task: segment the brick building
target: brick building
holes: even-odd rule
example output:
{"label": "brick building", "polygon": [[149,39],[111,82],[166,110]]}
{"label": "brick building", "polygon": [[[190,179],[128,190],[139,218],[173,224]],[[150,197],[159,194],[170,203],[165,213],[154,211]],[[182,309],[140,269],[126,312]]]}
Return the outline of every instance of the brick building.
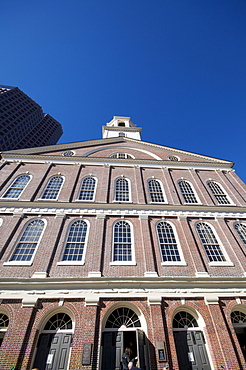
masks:
{"label": "brick building", "polygon": [[0,370],[9,370],[13,365],[19,370],[41,369],[102,370],[119,370],[122,352],[130,346],[142,370],[180,369],[217,370],[225,369],[238,370],[246,369],[245,355],[246,341],[246,196],[245,185],[234,172],[232,162],[142,141],[140,128],[136,127],[128,117],[115,117],[103,129],[103,139],[12,151],[2,153],[1,165],[0,220],[0,335],[1,339],[0,358]]}
{"label": "brick building", "polygon": [[5,151],[9,150],[36,147],[56,144],[63,132],[62,129],[61,124],[48,114],[44,113],[41,107],[34,101],[17,87],[8,86],[4,85],[0,85],[0,151]]}

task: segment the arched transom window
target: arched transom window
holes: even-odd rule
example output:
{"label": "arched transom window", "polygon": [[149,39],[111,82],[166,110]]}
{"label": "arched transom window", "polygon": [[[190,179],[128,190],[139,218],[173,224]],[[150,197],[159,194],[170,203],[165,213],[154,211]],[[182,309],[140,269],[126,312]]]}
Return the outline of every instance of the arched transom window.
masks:
{"label": "arched transom window", "polygon": [[118,152],[120,153],[115,153],[109,156],[112,158],[123,159],[134,159],[134,156],[127,153],[126,153]]}
{"label": "arched transom window", "polygon": [[125,307],[121,307],[116,309],[110,314],[105,326],[107,328],[120,328],[123,326],[127,328],[140,327],[141,327],[141,324],[139,318],[135,312],[129,308]]}
{"label": "arched transom window", "polygon": [[81,220],[76,220],[78,221],[73,222],[71,226],[70,227],[66,242],[65,250],[63,256],[62,261],[83,261],[84,259],[85,245],[87,233],[87,224],[85,221]]}
{"label": "arched transom window", "polygon": [[184,180],[179,180],[178,183],[180,190],[181,193],[184,199],[185,203],[190,203],[195,204],[193,203],[198,203],[198,201],[195,194],[193,189],[190,183]]}
{"label": "arched transom window", "polygon": [[123,177],[122,177],[115,179],[115,201],[122,202],[126,202],[130,201],[130,195],[129,180]]}
{"label": "arched transom window", "polygon": [[226,261],[226,259],[221,249],[220,244],[215,235],[214,232],[211,227],[207,224],[203,222],[200,222],[196,224],[196,226],[197,232],[207,255],[209,262],[221,262]]}
{"label": "arched transom window", "polygon": [[3,198],[15,198],[15,199],[19,198],[24,189],[27,185],[31,178],[29,175],[20,175],[15,179],[6,192],[3,196]]}
{"label": "arched transom window", "polygon": [[53,199],[51,200],[57,199],[58,195],[64,180],[63,177],[58,175],[59,176],[54,176],[50,178],[42,195],[41,199]]}
{"label": "arched transom window", "polygon": [[95,192],[96,180],[94,177],[90,176],[89,176],[87,177],[86,177],[82,180],[81,187],[79,192],[78,199],[84,201],[92,201],[94,200]]}
{"label": "arched transom window", "polygon": [[246,246],[246,224],[242,223],[236,223],[234,226],[234,227],[236,230],[241,239]]}
{"label": "arched transom window", "polygon": [[161,184],[159,180],[153,179],[149,179],[148,182],[148,188],[150,196],[151,202],[163,203],[165,200]]}
{"label": "arched transom window", "polygon": [[228,196],[219,184],[214,181],[208,181],[207,184],[209,187],[211,191],[218,203],[219,204],[231,204],[230,199],[229,201]]}
{"label": "arched transom window", "polygon": [[196,319],[189,313],[185,311],[180,311],[174,316],[173,323],[173,328],[177,328],[182,329],[189,328],[198,327],[198,324]]}
{"label": "arched transom window", "polygon": [[44,330],[52,331],[63,330],[68,330],[72,329],[72,321],[69,315],[61,312],[62,313],[57,313],[50,318],[47,322],[44,328]]}
{"label": "arched transom window", "polygon": [[233,311],[231,314],[231,320],[234,325],[237,324],[246,324],[246,314],[240,311]]}
{"label": "arched transom window", "polygon": [[32,258],[36,249],[37,245],[40,240],[43,231],[45,226],[45,222],[43,220],[39,219],[40,220],[34,220],[28,223],[28,224],[25,228],[18,243],[14,253],[12,256],[11,261],[20,261],[24,262],[31,261]]}
{"label": "arched transom window", "polygon": [[172,225],[167,222],[163,221],[162,221],[157,224],[157,231],[159,242],[161,253],[163,263],[164,262],[180,262],[181,258],[177,242]]}
{"label": "arched transom window", "polygon": [[133,258],[132,253],[132,243],[131,228],[129,223],[125,221],[117,221],[114,226],[113,245],[113,260],[114,262],[118,261],[124,262],[128,261],[132,261]]}

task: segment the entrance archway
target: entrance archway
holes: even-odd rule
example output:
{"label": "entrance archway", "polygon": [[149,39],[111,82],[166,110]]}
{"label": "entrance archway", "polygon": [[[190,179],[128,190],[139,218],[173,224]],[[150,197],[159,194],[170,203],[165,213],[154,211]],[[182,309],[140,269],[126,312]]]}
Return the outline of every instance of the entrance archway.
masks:
{"label": "entrance archway", "polygon": [[206,348],[205,338],[203,332],[199,326],[197,318],[195,318],[192,312],[184,311],[180,311],[175,314],[173,321],[173,329],[176,348],[177,355],[179,364],[179,368],[183,370],[211,370],[211,368]]}
{"label": "entrance archway", "polygon": [[122,357],[126,347],[130,347],[133,353],[132,357],[137,359],[137,365],[143,370],[149,370],[148,349],[148,345],[142,321],[140,318],[138,313],[134,311],[132,307],[124,306],[119,306],[110,313],[105,321],[102,333],[101,350],[101,369],[106,370],[120,370]]}
{"label": "entrance archway", "polygon": [[50,319],[46,323],[39,337],[37,345],[37,349],[35,359],[33,365],[34,368],[38,368],[40,370],[67,370],[69,361],[70,349],[72,340],[73,326],[72,319],[67,313],[63,312],[59,312],[50,317]]}
{"label": "entrance archway", "polygon": [[237,337],[239,343],[243,354],[246,361],[246,314],[241,310],[234,310],[231,314],[231,319],[234,329],[236,333]]}

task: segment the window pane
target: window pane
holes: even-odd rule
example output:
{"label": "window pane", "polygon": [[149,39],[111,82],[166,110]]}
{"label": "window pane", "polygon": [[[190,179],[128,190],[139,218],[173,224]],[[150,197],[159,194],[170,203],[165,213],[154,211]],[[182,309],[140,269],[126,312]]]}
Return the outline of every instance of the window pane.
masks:
{"label": "window pane", "polygon": [[216,199],[219,204],[230,204],[230,202],[227,197],[227,196],[219,185],[213,181],[212,181],[207,182],[207,183],[212,193]]}
{"label": "window pane", "polygon": [[36,248],[37,244],[40,240],[41,234],[44,228],[44,221],[40,220],[35,220],[31,222],[30,222],[25,229],[18,243],[15,251],[11,259],[11,261],[29,261],[31,260]]}
{"label": "window pane", "polygon": [[191,186],[187,181],[181,180],[177,182],[178,183],[180,190],[185,202],[188,203],[197,203],[197,200],[195,195]]}
{"label": "window pane", "polygon": [[123,178],[118,178],[115,183],[115,200],[120,202],[121,201],[125,202],[130,200],[129,195],[129,185],[128,180],[127,180]]}
{"label": "window pane", "polygon": [[148,180],[148,184],[151,201],[152,202],[165,202],[162,190],[161,185],[158,180],[152,179],[154,180]]}
{"label": "window pane", "polygon": [[245,245],[246,245],[246,224],[240,223],[236,223],[238,224],[234,224],[236,225],[234,226],[240,237]]}
{"label": "window pane", "polygon": [[82,182],[81,187],[78,199],[81,200],[85,200],[92,201],[94,197],[94,195],[96,180],[92,177],[87,177],[82,180]]}
{"label": "window pane", "polygon": [[161,252],[163,262],[169,261],[174,262],[180,262],[181,258],[179,252],[178,247],[174,233],[172,226],[168,223],[163,221],[158,223],[157,228],[158,235]]}
{"label": "window pane", "polygon": [[131,261],[132,259],[131,229],[129,224],[127,222],[123,221],[119,221],[115,224],[114,229],[114,253],[113,260],[116,261]]}
{"label": "window pane", "polygon": [[3,198],[18,198],[21,194],[25,187],[29,181],[30,180],[30,176],[28,175],[22,175],[18,177],[17,177],[8,190],[4,195]]}
{"label": "window pane", "polygon": [[202,243],[208,258],[210,262],[219,262],[226,261],[219,244],[210,226],[204,223],[198,223],[196,226],[198,234]]}
{"label": "window pane", "polygon": [[77,221],[76,221],[71,225],[67,239],[66,245],[63,257],[63,261],[82,261],[84,250],[86,236],[87,230],[87,224],[85,221],[79,220]]}
{"label": "window pane", "polygon": [[50,179],[42,196],[42,199],[57,199],[58,194],[61,187],[63,183],[63,178],[60,176],[55,176]]}

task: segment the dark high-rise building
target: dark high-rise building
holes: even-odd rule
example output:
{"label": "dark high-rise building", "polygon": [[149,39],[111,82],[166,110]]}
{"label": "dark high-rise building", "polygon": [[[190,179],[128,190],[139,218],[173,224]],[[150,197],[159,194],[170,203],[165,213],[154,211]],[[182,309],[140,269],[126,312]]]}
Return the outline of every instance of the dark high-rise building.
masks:
{"label": "dark high-rise building", "polygon": [[0,85],[0,150],[4,151],[49,145],[56,144],[63,132],[62,129],[61,124],[48,114],[43,113],[42,108],[34,101],[17,87],[8,86],[4,85]]}

